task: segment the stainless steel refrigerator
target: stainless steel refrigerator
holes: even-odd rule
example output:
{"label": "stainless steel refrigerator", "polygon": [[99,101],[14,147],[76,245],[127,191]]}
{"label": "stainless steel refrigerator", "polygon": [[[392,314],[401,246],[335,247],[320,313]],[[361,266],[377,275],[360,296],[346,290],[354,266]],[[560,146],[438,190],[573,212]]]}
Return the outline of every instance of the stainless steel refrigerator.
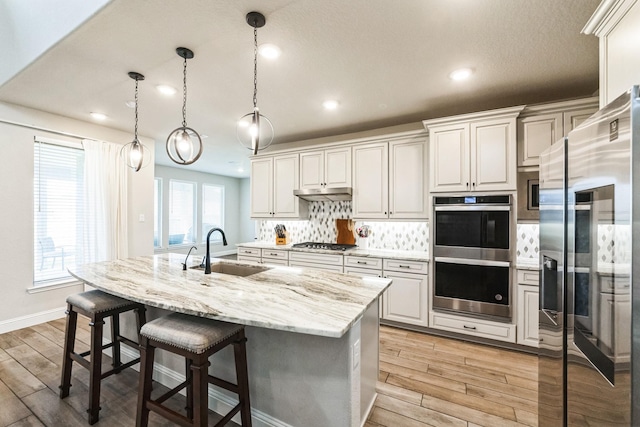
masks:
{"label": "stainless steel refrigerator", "polygon": [[540,248],[541,264],[540,297],[539,426],[640,426],[640,94],[638,85],[634,87],[592,116],[542,154],[540,166]]}

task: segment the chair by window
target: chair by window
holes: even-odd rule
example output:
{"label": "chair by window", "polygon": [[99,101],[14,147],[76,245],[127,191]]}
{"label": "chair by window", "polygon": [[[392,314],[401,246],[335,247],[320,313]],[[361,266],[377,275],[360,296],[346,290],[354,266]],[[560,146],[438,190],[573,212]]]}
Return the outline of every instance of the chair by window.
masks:
{"label": "chair by window", "polygon": [[41,252],[41,261],[40,270],[44,269],[44,263],[46,259],[52,259],[51,269],[55,266],[56,260],[59,256],[61,259],[61,267],[63,271],[65,267],[65,257],[73,255],[73,250],[67,248],[66,250],[64,246],[56,246],[52,237],[45,237],[39,239],[38,238]]}

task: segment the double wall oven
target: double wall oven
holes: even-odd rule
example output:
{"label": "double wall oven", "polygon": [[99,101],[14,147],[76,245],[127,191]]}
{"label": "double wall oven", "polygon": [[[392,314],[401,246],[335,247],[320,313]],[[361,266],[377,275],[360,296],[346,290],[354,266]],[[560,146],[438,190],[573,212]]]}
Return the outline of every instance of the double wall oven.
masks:
{"label": "double wall oven", "polygon": [[511,282],[512,278],[511,254],[512,200],[510,195],[434,197],[434,235],[433,256],[434,268],[433,305],[434,309],[446,310],[507,320],[511,318]]}

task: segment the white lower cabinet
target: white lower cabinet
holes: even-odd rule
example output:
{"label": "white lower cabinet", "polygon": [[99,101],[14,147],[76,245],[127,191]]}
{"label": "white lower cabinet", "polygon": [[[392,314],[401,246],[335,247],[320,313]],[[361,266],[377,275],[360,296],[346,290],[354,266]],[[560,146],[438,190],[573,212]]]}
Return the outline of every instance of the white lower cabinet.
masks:
{"label": "white lower cabinet", "polygon": [[383,262],[383,277],[393,279],[392,283],[383,295],[383,302],[382,319],[414,325],[428,327],[428,264],[423,262],[409,261],[399,261],[386,258]]}
{"label": "white lower cabinet", "polygon": [[502,341],[515,343],[516,339],[516,325],[466,317],[437,312],[431,312],[431,328],[438,329],[454,332]]}
{"label": "white lower cabinet", "polygon": [[254,263],[261,263],[261,254],[262,250],[258,248],[248,247],[238,247],[237,252],[237,259],[238,261]]}
{"label": "white lower cabinet", "polygon": [[538,283],[539,271],[517,270],[517,293],[516,297],[517,315],[517,338],[516,343],[534,347],[538,347],[539,343],[539,313],[539,288]]}
{"label": "white lower cabinet", "polygon": [[343,255],[325,254],[319,254],[303,252],[291,252],[289,255],[289,267],[298,267],[343,273]]}
{"label": "white lower cabinet", "polygon": [[539,342],[538,325],[539,297],[539,290],[538,286],[522,285],[519,284],[517,294],[518,305],[517,326],[517,343],[534,347],[538,347]]}

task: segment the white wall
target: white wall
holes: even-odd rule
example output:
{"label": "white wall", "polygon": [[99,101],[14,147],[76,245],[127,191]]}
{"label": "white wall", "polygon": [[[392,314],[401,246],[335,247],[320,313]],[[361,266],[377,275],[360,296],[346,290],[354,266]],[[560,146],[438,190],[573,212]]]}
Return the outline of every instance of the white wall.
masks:
{"label": "white wall", "polygon": [[[61,136],[55,132],[69,133],[89,138],[117,143],[129,143],[132,135],[104,127],[5,103],[0,103],[0,146],[2,150],[2,166],[0,170],[0,236],[2,240],[2,255],[0,259],[0,287],[2,294],[0,305],[0,333],[63,316],[66,296],[83,290],[81,285],[32,293],[27,291],[32,285],[34,268],[33,227],[33,144],[35,135],[53,139],[77,141],[77,139]],[[128,219],[129,241],[129,256],[153,254],[153,221],[138,222],[139,215],[144,214],[146,218],[153,219],[153,164],[137,173],[130,172],[129,181]],[[142,137],[141,141],[153,151],[153,141]],[[31,127],[17,125],[6,122],[27,124]]]}
{"label": "white wall", "polygon": [[240,238],[241,242],[252,242],[257,238],[256,229],[256,221],[250,219],[250,178],[241,179],[241,204],[240,217],[244,219],[242,226]]}
{"label": "white wall", "polygon": [[[171,167],[155,165],[155,176],[163,179],[163,209],[166,213],[169,208],[169,180],[174,179],[197,182],[197,212],[201,212],[201,200],[202,184],[224,185],[225,189],[224,231],[229,245],[225,247],[220,243],[211,244],[210,250],[215,254],[236,253],[236,244],[254,240],[252,236],[248,241],[247,234],[249,228],[253,234],[253,222],[249,218],[249,210],[248,206],[249,194],[248,179],[242,179],[194,171],[178,167]],[[171,252],[185,253],[192,245],[176,248],[170,248]],[[206,252],[205,245],[198,242],[195,246],[199,249],[192,253],[202,254]],[[168,221],[164,221],[163,228],[163,236],[168,236]],[[164,249],[157,252],[168,251]]]}

